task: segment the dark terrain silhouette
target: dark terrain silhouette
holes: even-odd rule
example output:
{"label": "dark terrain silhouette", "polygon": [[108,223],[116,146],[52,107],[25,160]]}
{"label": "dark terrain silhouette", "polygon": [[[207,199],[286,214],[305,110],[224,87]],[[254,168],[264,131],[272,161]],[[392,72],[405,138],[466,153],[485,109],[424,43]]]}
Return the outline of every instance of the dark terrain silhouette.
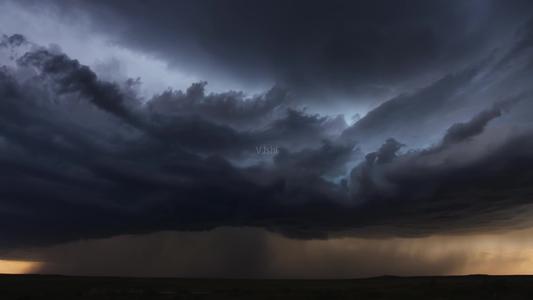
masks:
{"label": "dark terrain silhouette", "polygon": [[18,299],[23,300],[38,299],[178,299],[533,299],[533,276],[491,276],[483,275],[432,277],[402,277],[386,276],[364,279],[328,280],[288,280],[268,279],[264,280],[248,279],[187,279],[165,278],[129,278],[107,277],[77,277],[46,275],[0,275],[0,300]]}

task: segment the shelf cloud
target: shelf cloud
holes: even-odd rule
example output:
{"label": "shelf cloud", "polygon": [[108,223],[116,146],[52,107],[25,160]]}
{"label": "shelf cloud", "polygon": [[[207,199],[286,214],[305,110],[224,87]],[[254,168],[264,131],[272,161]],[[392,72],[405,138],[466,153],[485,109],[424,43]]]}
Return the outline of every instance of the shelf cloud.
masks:
{"label": "shelf cloud", "polygon": [[[50,14],[81,15],[88,20],[87,31],[107,37],[113,46],[166,63],[165,72],[189,72],[194,80],[185,87],[169,87],[146,93],[142,74],[131,78],[113,68],[102,68],[101,62],[77,59],[77,47],[62,48],[60,32],[57,43],[32,40],[26,32],[3,32],[0,47],[0,249],[50,246],[82,240],[171,231],[203,231],[229,227],[252,227],[301,240],[355,238],[422,237],[436,234],[477,233],[526,227],[533,191],[533,128],[532,124],[533,16],[527,15],[528,1],[414,1],[409,4],[389,1],[319,2],[281,1],[251,3],[247,1],[197,1],[157,2],[149,7],[141,1],[73,1],[63,6],[54,1],[5,2],[1,5],[32,14],[41,7]],[[222,82],[238,82],[243,89],[209,90],[219,77]],[[352,107],[369,106],[369,112],[351,121]],[[258,81],[264,89],[255,93]],[[128,61],[117,56],[118,65]],[[57,22],[75,22],[65,17]]]}

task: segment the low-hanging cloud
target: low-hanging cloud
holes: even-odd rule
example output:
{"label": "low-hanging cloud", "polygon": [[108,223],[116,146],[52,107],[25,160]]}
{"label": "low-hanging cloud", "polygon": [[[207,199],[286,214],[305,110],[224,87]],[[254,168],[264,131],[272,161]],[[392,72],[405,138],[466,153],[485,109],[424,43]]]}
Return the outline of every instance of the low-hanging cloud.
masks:
{"label": "low-hanging cloud", "polygon": [[[482,112],[473,114],[459,110],[461,99],[485,93],[479,81],[491,83],[501,76],[487,73],[494,62],[489,59],[454,75],[448,75],[411,95],[392,98],[352,126],[347,125],[343,117],[314,114],[295,106],[289,91],[277,86],[262,94],[250,97],[241,92],[206,93],[204,82],[193,84],[187,91],[166,90],[149,99],[141,99],[128,85],[105,81],[89,68],[59,51],[34,45],[27,50],[20,47],[26,39],[19,35],[3,37],[2,48],[23,49],[22,53],[12,55],[13,65],[0,68],[0,176],[3,182],[0,192],[0,247],[47,244],[79,239],[168,230],[206,230],[224,226],[255,226],[301,238],[323,238],[339,235],[416,235],[508,225],[504,221],[513,211],[530,203],[533,160],[533,134],[529,123],[485,147],[488,139],[502,131],[489,127],[493,122],[505,129],[513,125],[514,110],[532,110],[528,87],[514,92],[502,101],[472,101],[472,107],[484,105]],[[413,149],[402,137],[422,123],[444,113],[451,114],[442,123],[454,118],[435,145]],[[275,148],[276,152],[260,155],[256,150],[264,145]],[[363,151],[360,146],[376,145],[378,150]],[[468,114],[470,121],[458,120]]]}

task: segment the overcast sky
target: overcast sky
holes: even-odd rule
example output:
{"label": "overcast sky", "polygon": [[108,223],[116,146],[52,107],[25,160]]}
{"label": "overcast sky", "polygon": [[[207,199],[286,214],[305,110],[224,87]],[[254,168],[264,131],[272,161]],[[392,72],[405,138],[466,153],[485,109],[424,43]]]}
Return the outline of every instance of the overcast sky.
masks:
{"label": "overcast sky", "polygon": [[[223,1],[18,1],[0,0],[0,273],[3,260],[38,261],[34,271],[50,273],[153,276],[336,277],[484,272],[524,273],[524,261],[513,264],[512,251],[496,250],[494,241],[503,241],[526,257],[531,243],[519,241],[529,229],[530,205],[533,198],[533,4],[529,1]],[[473,262],[472,256],[493,251],[501,254]],[[132,262],[143,258],[151,262],[132,269]],[[446,242],[455,245],[442,252],[434,250]],[[118,254],[132,248],[141,250],[122,256]],[[467,238],[481,242],[466,247]],[[94,253],[98,253],[104,263],[95,263]]]}

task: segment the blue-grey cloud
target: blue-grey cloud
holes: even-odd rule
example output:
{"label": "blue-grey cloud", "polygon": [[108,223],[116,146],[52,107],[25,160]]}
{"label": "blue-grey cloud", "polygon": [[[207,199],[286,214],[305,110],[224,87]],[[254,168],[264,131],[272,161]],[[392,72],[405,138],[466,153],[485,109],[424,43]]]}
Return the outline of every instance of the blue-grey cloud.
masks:
{"label": "blue-grey cloud", "polygon": [[[207,93],[204,81],[194,84],[184,91],[169,89],[147,99],[140,97],[131,87],[133,80],[122,84],[102,79],[91,69],[53,47],[45,48],[33,44],[27,49],[21,46],[27,42],[22,35],[3,36],[0,46],[9,50],[13,64],[0,68],[0,176],[3,182],[0,192],[0,247],[47,244],[77,239],[166,230],[205,230],[223,226],[255,226],[301,238],[312,238],[351,234],[370,235],[417,235],[439,232],[518,225],[501,223],[508,213],[529,203],[533,146],[531,123],[517,117],[516,112],[533,111],[527,69],[508,69],[504,72],[493,67],[502,61],[512,65],[532,58],[525,53],[509,60],[504,51],[469,61],[460,69],[408,94],[394,97],[377,107],[353,125],[348,126],[343,117],[311,113],[301,107],[289,88],[277,86],[259,95],[249,96],[242,92]],[[512,91],[501,91],[502,83],[520,77]],[[433,145],[411,144],[416,140],[437,140]],[[484,98],[491,92],[498,92],[504,99]],[[412,133],[418,133],[419,139],[409,139]]]}

